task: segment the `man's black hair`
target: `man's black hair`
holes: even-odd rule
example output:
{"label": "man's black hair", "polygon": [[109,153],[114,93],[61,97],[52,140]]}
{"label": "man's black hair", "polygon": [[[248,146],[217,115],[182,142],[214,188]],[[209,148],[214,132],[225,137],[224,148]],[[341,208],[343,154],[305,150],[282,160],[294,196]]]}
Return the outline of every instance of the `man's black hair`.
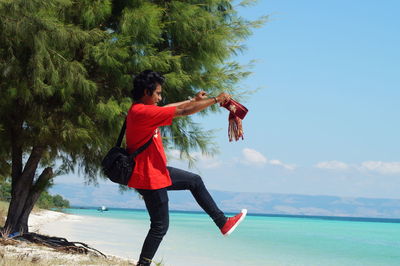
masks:
{"label": "man's black hair", "polygon": [[150,70],[146,70],[135,76],[133,83],[132,97],[134,101],[137,101],[141,99],[145,94],[150,95],[148,96],[152,95],[155,90],[157,86],[157,84],[163,85],[164,81],[165,81],[165,77],[163,76],[158,72],[157,72]]}

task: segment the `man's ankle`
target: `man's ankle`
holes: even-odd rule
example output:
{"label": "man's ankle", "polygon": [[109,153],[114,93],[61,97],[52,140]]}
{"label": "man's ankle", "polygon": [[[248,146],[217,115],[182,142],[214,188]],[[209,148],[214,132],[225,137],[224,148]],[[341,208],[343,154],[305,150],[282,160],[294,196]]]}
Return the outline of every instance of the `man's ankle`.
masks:
{"label": "man's ankle", "polygon": [[152,260],[144,257],[141,257],[138,262],[136,266],[147,266],[151,265]]}

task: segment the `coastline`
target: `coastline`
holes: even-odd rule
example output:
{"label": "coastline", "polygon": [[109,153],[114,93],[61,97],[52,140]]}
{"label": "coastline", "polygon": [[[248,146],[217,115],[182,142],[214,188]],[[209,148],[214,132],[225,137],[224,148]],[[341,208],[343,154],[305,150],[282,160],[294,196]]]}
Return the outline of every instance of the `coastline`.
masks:
{"label": "coastline", "polygon": [[[400,230],[398,223],[357,221],[314,218],[249,216],[231,236],[223,237],[207,215],[199,213],[171,212],[171,226],[154,259],[166,266],[199,266],[208,265],[219,266],[242,265],[333,265],[357,265],[370,266],[382,264],[389,265],[398,265],[399,257],[398,249],[399,241],[396,237]],[[50,236],[63,237],[72,242],[82,242],[103,253],[123,258],[120,263],[102,261],[96,262],[87,255],[72,255],[80,259],[79,264],[66,257],[59,251],[46,256],[56,258],[64,262],[42,263],[48,260],[42,249],[29,243],[28,247],[41,256],[32,255],[30,251],[18,247],[19,251],[2,246],[0,252],[0,265],[25,266],[33,264],[18,264],[2,263],[1,254],[8,256],[10,252],[15,257],[28,256],[28,260],[42,258],[40,265],[129,265],[133,265],[139,254],[144,237],[148,230],[148,214],[143,211],[112,210],[102,213],[94,209],[72,209],[69,214],[46,212],[32,215],[30,225],[33,230],[38,227],[38,233]]]}
{"label": "coastline", "polygon": [[40,211],[33,212],[30,214],[28,222],[29,231],[34,232],[41,233],[40,231],[43,226],[46,226],[46,224],[64,220],[69,219],[80,219],[80,217],[76,215],[67,214],[62,212],[47,210],[38,210]]}
{"label": "coastline", "polygon": [[[224,238],[206,214],[181,212],[171,212],[171,226],[154,259],[166,266],[196,266],[211,265],[215,266],[246,265],[349,265],[398,265],[398,239],[393,237],[399,234],[398,223],[379,221],[323,219],[319,217],[297,217],[249,216],[233,235]],[[50,264],[40,263],[39,265],[125,265],[132,265],[139,256],[143,239],[148,230],[148,214],[143,211],[112,210],[102,213],[94,209],[73,209],[70,214],[45,211],[33,214],[29,223],[31,230],[49,236],[63,237],[72,242],[82,242],[112,258],[119,258],[121,263],[101,261],[94,262],[86,255],[72,255],[81,260],[77,263],[65,256],[70,254],[53,251],[52,255],[44,255],[42,249],[29,244],[40,256],[30,255],[31,251],[19,247],[19,251],[11,248],[0,250],[0,265],[21,266],[32,265],[2,263],[1,254],[13,253],[15,257],[28,256],[30,261],[39,258],[53,257],[65,261]]]}
{"label": "coastline", "polygon": [[[53,220],[45,223],[41,224],[38,233],[51,236],[64,237],[73,242],[82,242],[88,245],[92,248],[96,249],[107,255],[118,257],[126,260],[135,261],[138,256],[141,249],[142,241],[147,233],[148,229],[147,221],[142,223],[134,221],[134,223],[130,220],[120,220],[108,217],[106,213],[103,217],[93,217],[93,216],[69,214],[62,213],[61,215],[51,214]],[[35,229],[35,223],[40,224],[39,218],[33,215],[32,226]]]}
{"label": "coastline", "polygon": [[82,216],[47,210],[40,210],[31,213],[28,223],[30,232],[45,235],[65,238],[69,241],[74,242],[81,242],[86,244],[90,247],[98,250],[108,257],[104,258],[95,254],[81,254],[62,252],[46,246],[21,241],[17,241],[13,239],[5,239],[0,245],[0,264],[5,263],[8,265],[30,265],[36,263],[43,265],[119,265],[135,265],[136,261],[123,256],[119,256],[101,246],[96,245],[93,241],[86,241],[87,238],[85,234],[81,234],[81,237],[77,238],[73,229],[83,224],[90,225],[99,221],[91,217],[87,218]]}

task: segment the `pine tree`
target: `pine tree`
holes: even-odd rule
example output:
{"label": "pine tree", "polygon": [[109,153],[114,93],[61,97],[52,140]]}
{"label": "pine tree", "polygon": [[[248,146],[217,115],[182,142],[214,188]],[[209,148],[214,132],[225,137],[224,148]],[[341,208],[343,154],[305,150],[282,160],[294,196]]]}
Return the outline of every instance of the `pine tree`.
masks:
{"label": "pine tree", "polygon": [[[72,1],[50,0],[43,1],[35,0],[0,1],[0,70],[1,76],[0,91],[1,143],[2,164],[11,163],[12,191],[8,215],[5,227],[12,231],[28,231],[27,221],[34,204],[55,175],[72,169],[74,164],[98,148],[97,144],[103,142],[101,138],[106,136],[107,128],[98,133],[100,123],[113,123],[99,115],[99,99],[96,83],[89,78],[85,63],[89,49],[105,39],[105,31],[93,26],[90,19],[74,22],[78,17],[73,15],[74,6]],[[56,158],[63,162],[58,171],[52,171]],[[110,3],[103,4],[104,12],[110,13]],[[83,21],[87,25],[80,25]]]}
{"label": "pine tree", "polygon": [[[84,175],[88,182],[95,182],[98,175],[101,158],[114,143],[125,115],[131,103],[129,96],[132,88],[132,76],[147,68],[162,72],[168,78],[164,89],[166,102],[181,101],[202,89],[212,95],[222,91],[236,92],[236,83],[249,74],[237,63],[231,57],[243,49],[242,43],[251,34],[251,28],[261,25],[262,21],[249,22],[239,17],[230,0],[187,1],[109,0],[0,0],[0,137],[1,141],[0,152],[0,176],[11,175],[12,186],[10,207],[5,227],[12,231],[28,231],[27,223],[29,214],[40,195],[57,175],[72,172],[76,169]],[[167,143],[181,150],[182,156],[190,158],[190,151],[197,149],[207,152],[213,149],[210,132],[206,132],[189,117],[177,118],[173,126],[163,128]],[[218,111],[216,106],[210,111]]]}

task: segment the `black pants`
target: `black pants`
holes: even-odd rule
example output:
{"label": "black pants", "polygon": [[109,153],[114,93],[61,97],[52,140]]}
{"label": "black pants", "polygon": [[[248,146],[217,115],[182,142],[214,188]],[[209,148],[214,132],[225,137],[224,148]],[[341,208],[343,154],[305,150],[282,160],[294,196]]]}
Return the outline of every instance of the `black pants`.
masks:
{"label": "black pants", "polygon": [[138,189],[138,192],[143,196],[150,218],[151,223],[149,231],[143,245],[140,257],[139,264],[149,265],[155,254],[162,240],[168,229],[169,225],[168,190],[190,190],[196,201],[208,215],[212,218],[216,225],[220,228],[224,225],[227,219],[222,211],[218,207],[207,190],[200,176],[190,172],[171,167],[167,167],[169,171],[172,182],[172,185],[166,188],[154,190],[148,190]]}

